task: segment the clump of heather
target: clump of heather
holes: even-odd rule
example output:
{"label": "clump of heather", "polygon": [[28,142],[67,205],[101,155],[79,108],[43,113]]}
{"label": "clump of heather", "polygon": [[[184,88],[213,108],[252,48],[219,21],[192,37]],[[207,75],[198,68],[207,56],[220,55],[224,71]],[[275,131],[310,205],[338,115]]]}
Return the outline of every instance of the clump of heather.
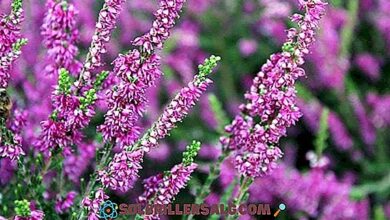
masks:
{"label": "clump of heather", "polygon": [[294,85],[297,79],[305,74],[304,70],[300,67],[304,62],[304,55],[309,54],[309,48],[315,39],[314,34],[319,25],[319,21],[324,14],[326,3],[319,1],[301,1],[301,7],[307,13],[303,15],[295,14],[290,19],[297,24],[299,29],[292,28],[287,31],[287,41],[283,46],[283,52],[271,55],[270,59],[262,66],[261,70],[254,79],[250,91],[245,94],[246,104],[242,104],[240,107],[241,114],[236,117],[230,126],[226,127],[227,136],[222,138],[221,142],[234,152],[235,161],[236,167],[239,173],[245,176],[254,177],[262,176],[268,173],[276,167],[276,161],[282,157],[282,153],[280,149],[277,145],[281,137],[286,135],[286,129],[295,123],[301,115],[296,104],[296,91]]}

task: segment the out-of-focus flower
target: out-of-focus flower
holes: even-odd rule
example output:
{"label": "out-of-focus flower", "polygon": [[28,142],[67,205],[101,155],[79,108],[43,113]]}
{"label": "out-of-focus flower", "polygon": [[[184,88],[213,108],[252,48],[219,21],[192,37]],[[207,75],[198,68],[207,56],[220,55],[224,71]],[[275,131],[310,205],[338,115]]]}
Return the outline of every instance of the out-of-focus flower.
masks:
{"label": "out-of-focus flower", "polygon": [[270,175],[266,178],[257,178],[250,189],[251,195],[250,202],[273,202],[279,205],[280,201],[278,198],[283,198],[283,201],[292,213],[305,213],[303,217],[310,218],[310,217],[323,220],[328,219],[335,219],[339,220],[346,219],[360,219],[364,220],[369,219],[368,214],[368,204],[364,202],[357,202],[350,199],[351,184],[340,182],[334,174],[323,169],[314,168],[305,174],[300,174],[297,170],[281,165]]}
{"label": "out-of-focus flower", "polygon": [[354,108],[355,113],[359,121],[360,129],[359,129],[362,136],[363,140],[366,144],[371,146],[375,143],[376,137],[376,130],[365,109],[365,107],[358,96],[357,95],[353,95],[350,97],[352,105]]}
{"label": "out-of-focus flower", "polygon": [[239,42],[239,49],[241,54],[246,57],[251,55],[257,51],[257,42],[255,40],[251,39],[241,39]]}
{"label": "out-of-focus flower", "polygon": [[359,54],[355,59],[355,61],[357,65],[368,78],[374,81],[378,80],[380,77],[380,67],[381,63],[379,59],[372,55],[368,53],[362,53],[364,54]]}
{"label": "out-of-focus flower", "polygon": [[55,205],[55,211],[60,214],[61,214],[67,211],[74,203],[75,198],[77,194],[76,192],[72,191],[66,194],[65,198],[58,200]]}
{"label": "out-of-focus flower", "polygon": [[311,82],[316,87],[322,88],[342,89],[344,86],[344,80],[350,64],[348,60],[340,55],[341,49],[341,38],[340,27],[344,26],[347,16],[347,12],[342,9],[331,8],[321,23],[321,27],[322,31],[318,34],[318,41],[313,47],[312,52],[309,56],[309,60],[313,63],[313,67],[315,70],[311,76],[313,80]]}
{"label": "out-of-focus flower", "polygon": [[390,125],[390,96],[386,95],[380,96],[374,93],[369,93],[367,96],[367,102],[371,110],[369,114],[371,119],[374,124],[374,126],[378,128],[382,128]]}

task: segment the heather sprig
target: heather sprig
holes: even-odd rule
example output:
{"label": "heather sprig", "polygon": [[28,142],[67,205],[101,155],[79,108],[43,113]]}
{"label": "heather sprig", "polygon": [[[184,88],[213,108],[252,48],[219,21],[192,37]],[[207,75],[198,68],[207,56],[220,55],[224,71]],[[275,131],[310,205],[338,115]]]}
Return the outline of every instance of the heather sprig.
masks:
{"label": "heather sprig", "polygon": [[211,72],[210,67],[214,68],[216,65],[216,60],[220,59],[214,56],[212,57],[214,58],[206,59],[203,66],[207,71],[202,70],[202,77],[196,75],[192,81],[178,93],[175,97],[167,106],[160,117],[134,145],[126,146],[123,151],[114,155],[113,159],[104,169],[99,171],[99,177],[103,185],[104,186],[116,190],[127,191],[132,188],[136,179],[138,179],[138,171],[142,168],[141,163],[142,163],[144,154],[157,146],[159,140],[167,136],[172,129],[186,116],[199,99],[202,94],[207,88],[210,83],[211,85],[211,80],[205,76]]}
{"label": "heather sprig", "polygon": [[46,66],[45,71],[48,74],[58,74],[61,68],[65,68],[73,75],[77,75],[81,69],[81,63],[76,58],[79,51],[76,45],[79,35],[76,25],[76,20],[78,13],[73,4],[68,2],[65,0],[47,0],[46,5],[47,11],[42,26],[42,31],[41,33],[44,39],[43,42],[47,49],[47,62],[50,63]]}
{"label": "heather sprig", "polygon": [[4,54],[4,56],[1,56],[0,61],[0,88],[7,88],[9,83],[9,80],[11,76],[11,67],[13,63],[20,55],[22,46],[26,45],[28,41],[24,38],[21,38],[16,40],[16,42],[12,44],[12,47],[10,51]]}
{"label": "heather sprig", "polygon": [[[194,159],[198,153],[201,145],[199,141],[194,140],[191,144],[186,147],[186,150],[183,154],[183,163],[176,165],[169,171],[148,178],[143,181],[145,191],[137,200],[142,204],[168,204],[172,202],[181,189],[185,187],[188,182],[190,178],[191,173],[197,168],[197,164],[194,163]],[[159,219],[159,215],[155,214],[142,216],[145,219]]]}
{"label": "heather sprig", "polygon": [[98,20],[95,27],[96,28],[93,36],[91,44],[82,69],[79,75],[79,79],[76,84],[76,87],[80,89],[84,86],[92,85],[93,80],[93,71],[99,67],[103,65],[101,56],[107,52],[106,44],[109,42],[112,33],[116,26],[116,21],[120,14],[122,10],[122,5],[126,0],[105,0],[104,4],[98,15]]}

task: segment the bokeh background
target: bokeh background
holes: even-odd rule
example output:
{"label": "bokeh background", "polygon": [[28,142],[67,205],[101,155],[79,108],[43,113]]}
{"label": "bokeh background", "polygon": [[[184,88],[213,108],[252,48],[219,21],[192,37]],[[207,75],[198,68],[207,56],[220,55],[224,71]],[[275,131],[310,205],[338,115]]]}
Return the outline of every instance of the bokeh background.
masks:
{"label": "bokeh background", "polygon": [[[271,203],[273,208],[284,202],[288,208],[279,215],[278,219],[390,219],[390,138],[389,134],[390,116],[390,0],[331,0],[315,44],[304,66],[308,76],[297,85],[300,108],[304,114],[299,123],[288,131],[288,136],[282,140],[281,147],[285,154],[278,169],[270,176],[258,178],[252,186],[249,200],[254,203]],[[200,165],[187,188],[179,194],[175,203],[192,203],[198,187],[203,183],[208,174],[209,166],[214,163],[221,152],[219,141],[223,126],[216,117],[210,103],[216,98],[222,105],[223,114],[230,120],[238,113],[238,107],[253,78],[272,53],[280,51],[286,37],[285,30],[292,25],[288,17],[298,10],[298,0],[188,0],[184,11],[162,53],[164,76],[148,94],[149,104],[148,111],[142,121],[146,128],[158,117],[166,103],[196,74],[198,64],[211,54],[223,57],[218,69],[211,78],[216,82],[188,117],[161,143],[159,148],[147,155],[141,179],[169,169],[181,161],[181,154],[185,146],[194,139],[200,140],[203,144],[198,160]],[[40,0],[27,0],[24,7],[26,14],[23,33],[30,43],[23,48],[22,58],[14,65],[11,94],[18,107],[29,110],[28,122],[36,128],[25,132],[24,137],[33,137],[39,127],[39,122],[48,117],[50,110],[50,90],[56,81],[41,74],[45,64],[37,62],[45,56],[45,49],[41,42],[40,27],[43,21],[45,2]],[[110,64],[116,56],[129,50],[131,41],[148,30],[158,5],[156,0],[129,0],[125,5],[109,47],[109,51],[104,58],[108,69],[112,68]],[[99,147],[96,126],[102,124],[105,105],[103,99],[99,104],[99,112],[85,132],[88,140],[75,154],[65,160],[64,168],[75,185],[79,184],[81,178],[88,178],[94,167],[94,151]],[[78,17],[80,60],[84,59],[93,34],[98,12],[103,4],[102,0],[80,0],[73,2],[79,11]],[[206,200],[211,204],[226,201],[226,195],[234,193],[235,171],[230,161],[225,161],[221,169],[221,176],[212,187],[212,192]],[[127,194],[112,192],[115,201],[132,203],[142,191],[142,186],[139,182],[135,189]],[[0,186],[7,184],[13,174],[14,167],[2,159],[0,163]],[[0,12],[9,11],[9,0],[0,0]],[[25,80],[32,82],[33,88],[26,85]],[[325,121],[320,132],[321,116]],[[326,118],[323,113],[325,109],[330,110]],[[251,219],[248,215],[241,219]]]}

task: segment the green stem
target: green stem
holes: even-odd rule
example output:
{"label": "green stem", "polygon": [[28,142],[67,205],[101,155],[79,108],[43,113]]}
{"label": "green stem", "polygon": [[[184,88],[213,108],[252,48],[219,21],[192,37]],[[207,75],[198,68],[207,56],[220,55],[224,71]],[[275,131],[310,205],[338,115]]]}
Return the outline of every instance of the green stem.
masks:
{"label": "green stem", "polygon": [[[98,173],[94,172],[91,177],[91,178],[88,182],[86,189],[81,198],[81,200],[78,208],[76,209],[79,209],[75,212],[78,213],[78,217],[77,218],[78,220],[82,220],[83,219],[85,214],[85,210],[82,203],[83,198],[90,196],[93,191],[100,185],[98,184],[97,183],[97,174]],[[101,170],[105,167],[106,167],[108,163],[110,160],[110,154],[113,144],[106,144],[104,148],[106,149],[103,152],[103,156],[100,160],[98,165],[97,166],[97,170]]]}
{"label": "green stem", "polygon": [[[237,208],[242,202],[244,202],[247,200],[248,192],[250,185],[253,183],[253,179],[250,177],[246,177],[242,176],[242,178],[240,182],[240,186],[239,191],[237,196],[234,200],[234,204]],[[231,215],[227,217],[227,220],[233,220],[238,218],[238,215]]]}
{"label": "green stem", "polygon": [[[202,187],[197,194],[196,198],[195,199],[195,204],[200,204],[204,203],[206,197],[210,194],[210,190],[211,186],[215,180],[219,177],[220,173],[220,168],[223,161],[228,157],[230,152],[226,149],[224,149],[222,153],[216,162],[210,166],[210,172],[205,182]],[[192,220],[194,217],[194,215],[188,215],[186,220]]]}

